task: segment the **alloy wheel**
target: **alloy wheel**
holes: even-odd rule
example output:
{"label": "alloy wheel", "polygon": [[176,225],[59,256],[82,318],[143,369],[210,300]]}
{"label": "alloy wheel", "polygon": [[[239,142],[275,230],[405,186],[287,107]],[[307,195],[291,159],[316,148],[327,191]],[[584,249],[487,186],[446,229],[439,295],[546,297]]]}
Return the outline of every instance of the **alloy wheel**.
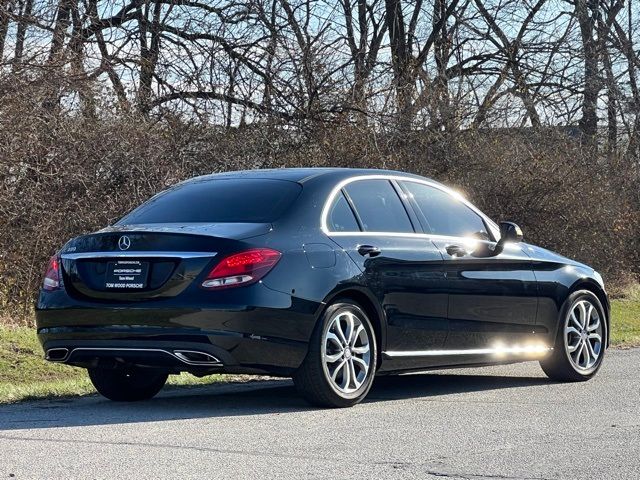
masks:
{"label": "alloy wheel", "polygon": [[333,317],[323,337],[322,350],[323,367],[326,377],[334,389],[342,394],[351,394],[357,391],[367,379],[371,365],[371,352],[370,339],[362,320],[355,313],[348,311],[342,311]]}
{"label": "alloy wheel", "polygon": [[604,329],[602,320],[598,310],[588,299],[581,299],[574,304],[568,314],[565,323],[565,349],[575,369],[581,372],[587,371],[593,369],[597,364],[602,352],[603,344],[603,335]]}

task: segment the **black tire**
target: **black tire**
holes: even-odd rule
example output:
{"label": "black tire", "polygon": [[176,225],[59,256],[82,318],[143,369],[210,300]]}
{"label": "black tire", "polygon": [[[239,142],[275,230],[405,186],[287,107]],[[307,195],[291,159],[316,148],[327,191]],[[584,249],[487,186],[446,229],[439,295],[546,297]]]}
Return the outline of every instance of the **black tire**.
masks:
{"label": "black tire", "polygon": [[[333,302],[324,312],[311,337],[307,356],[302,364],[293,376],[294,383],[299,393],[311,404],[323,407],[341,408],[353,406],[363,400],[369,391],[373,382],[377,363],[377,346],[375,333],[370,321],[365,312],[358,304],[350,300],[343,299]],[[323,343],[326,335],[336,318],[346,313],[352,313],[360,322],[366,332],[369,350],[369,367],[366,372],[360,367],[359,372],[364,372],[364,376],[361,385],[352,392],[343,392],[328,378],[330,374],[323,358]],[[346,359],[346,346],[341,358]],[[349,353],[349,358],[353,355]],[[344,368],[349,368],[347,364]]]}
{"label": "black tire", "polygon": [[[595,294],[587,290],[580,290],[571,294],[565,301],[560,312],[558,326],[558,330],[552,352],[546,357],[540,361],[540,365],[547,376],[554,380],[564,382],[571,382],[586,381],[594,377],[600,368],[605,354],[608,336],[608,326],[606,316],[601,303]],[[569,352],[566,339],[565,328],[570,322],[569,315],[578,303],[587,300],[597,311],[602,327],[599,355],[594,365],[589,368],[580,368],[574,363]]]}
{"label": "black tire", "polygon": [[126,402],[147,400],[155,396],[164,386],[168,377],[168,373],[155,370],[132,367],[128,368],[107,369],[103,368],[91,368],[87,370],[91,381],[98,392],[105,397],[113,401],[122,401]]}

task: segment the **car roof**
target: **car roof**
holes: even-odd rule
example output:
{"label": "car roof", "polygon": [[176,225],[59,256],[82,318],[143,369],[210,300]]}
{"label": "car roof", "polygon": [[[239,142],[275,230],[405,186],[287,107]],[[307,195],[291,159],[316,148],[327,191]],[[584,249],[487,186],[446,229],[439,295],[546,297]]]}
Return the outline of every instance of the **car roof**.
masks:
{"label": "car roof", "polygon": [[[286,180],[303,184],[304,183],[319,179],[339,181],[351,177],[373,175],[385,175],[424,179],[425,178],[414,174],[391,170],[379,169],[351,168],[325,167],[318,167],[316,168],[284,168],[262,169],[247,170],[224,172],[197,177],[186,181],[202,181],[227,178],[265,179]],[[429,179],[427,179],[435,183],[439,183]]]}

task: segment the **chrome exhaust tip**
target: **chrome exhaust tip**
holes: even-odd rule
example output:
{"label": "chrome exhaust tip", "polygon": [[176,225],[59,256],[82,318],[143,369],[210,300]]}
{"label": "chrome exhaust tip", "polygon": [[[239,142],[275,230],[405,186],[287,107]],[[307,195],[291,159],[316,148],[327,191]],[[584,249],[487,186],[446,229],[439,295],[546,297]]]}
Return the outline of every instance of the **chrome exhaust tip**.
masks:
{"label": "chrome exhaust tip", "polygon": [[217,358],[210,354],[204,352],[187,350],[174,350],[173,353],[179,360],[190,365],[209,366],[221,366],[222,362]]}
{"label": "chrome exhaust tip", "polygon": [[46,351],[45,359],[52,362],[64,362],[68,358],[69,354],[69,349],[65,348],[51,348]]}

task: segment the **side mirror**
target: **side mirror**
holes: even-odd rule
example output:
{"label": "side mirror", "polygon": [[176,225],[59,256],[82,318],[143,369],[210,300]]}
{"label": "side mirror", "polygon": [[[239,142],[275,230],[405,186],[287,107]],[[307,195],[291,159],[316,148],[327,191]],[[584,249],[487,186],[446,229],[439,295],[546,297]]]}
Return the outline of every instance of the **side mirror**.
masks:
{"label": "side mirror", "polygon": [[503,244],[507,242],[521,242],[523,239],[523,235],[522,231],[518,225],[512,222],[500,222],[499,226],[500,228],[500,233],[501,237],[498,243]]}
{"label": "side mirror", "polygon": [[494,257],[501,254],[504,250],[505,245],[508,241],[514,243],[523,241],[523,235],[522,231],[518,225],[512,222],[500,222],[499,226],[500,228],[500,239],[495,245],[487,244],[480,242],[479,246],[471,253],[475,257],[483,258]]}
{"label": "side mirror", "polygon": [[495,246],[488,256],[496,256],[502,253],[507,242],[519,242],[523,240],[523,235],[522,231],[518,225],[514,223],[510,222],[501,222],[499,223],[501,239],[495,244]]}

